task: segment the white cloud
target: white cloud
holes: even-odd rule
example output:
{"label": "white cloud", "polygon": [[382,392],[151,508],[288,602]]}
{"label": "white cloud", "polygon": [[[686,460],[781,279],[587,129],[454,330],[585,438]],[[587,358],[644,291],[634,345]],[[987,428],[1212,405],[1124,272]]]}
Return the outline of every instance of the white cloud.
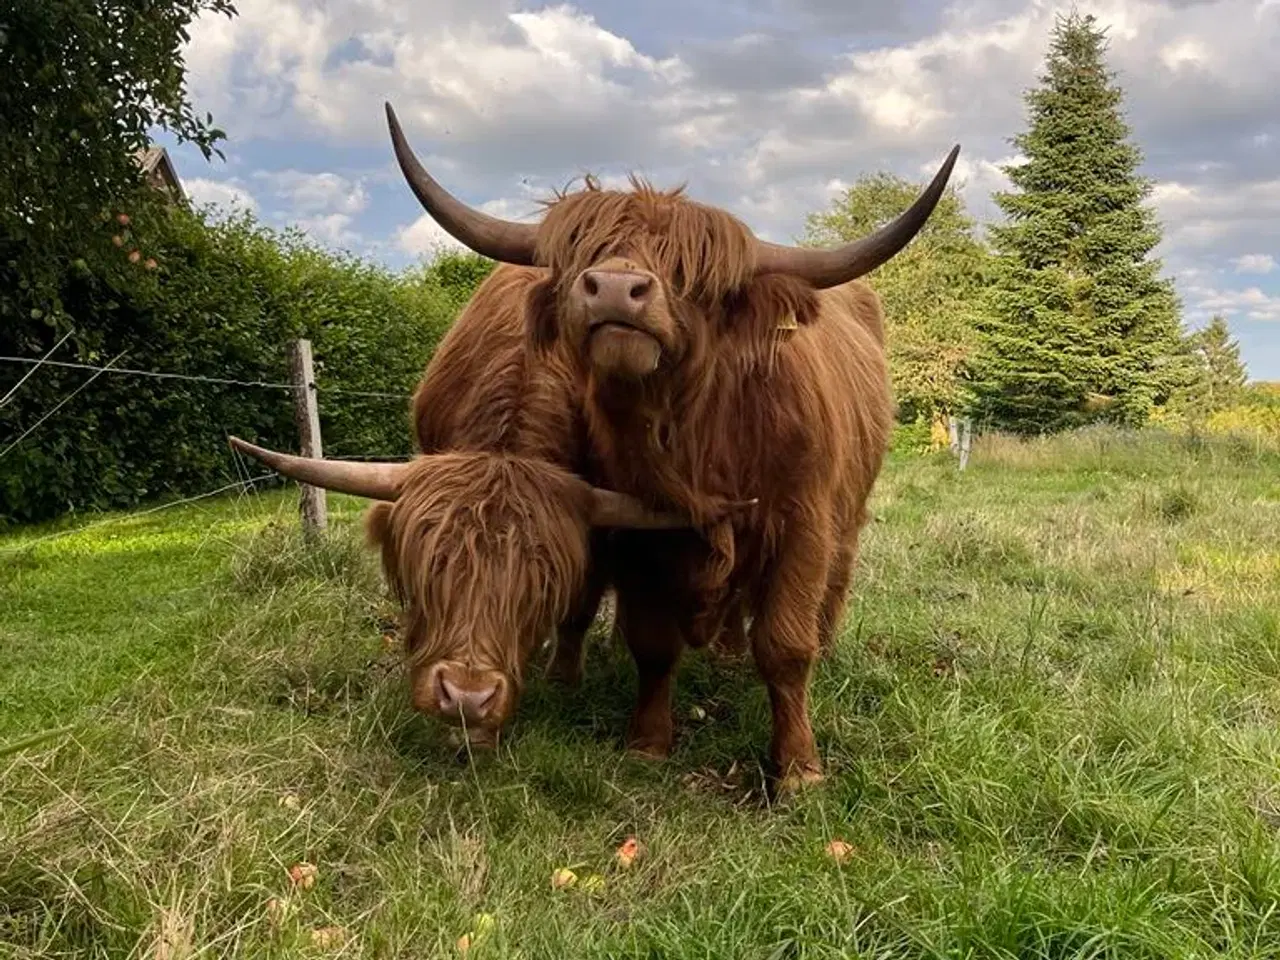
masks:
{"label": "white cloud", "polygon": [[491,143],[518,129],[534,130],[551,125],[580,135],[610,116],[611,107],[625,105],[638,77],[661,84],[678,79],[682,70],[676,61],[658,61],[637,51],[631,42],[600,27],[592,17],[568,5],[512,12],[508,3],[478,2],[448,18],[440,5],[394,4],[381,0],[241,0],[239,17],[230,25],[204,16],[191,32],[191,86],[199,103],[210,103],[239,118],[240,134],[274,139],[302,135],[346,141],[387,142],[380,103],[391,99],[405,123],[460,143]]}
{"label": "white cloud", "polygon": [[1202,185],[1170,180],[1155,185],[1151,198],[1166,226],[1167,243],[1188,256],[1199,256],[1232,253],[1242,258],[1246,253],[1222,249],[1233,242],[1247,244],[1245,251],[1275,241],[1275,222],[1280,221],[1280,177],[1270,180],[1239,183],[1210,183]]}
{"label": "white cloud", "polygon": [[424,214],[415,221],[396,230],[394,236],[394,242],[398,249],[412,256],[419,257],[433,255],[443,250],[463,250],[462,245],[440,227],[429,215]]}
{"label": "white cloud", "polygon": [[265,181],[273,190],[291,203],[292,210],[299,214],[337,213],[352,215],[364,210],[370,200],[363,180],[351,180],[331,172],[312,174],[290,169],[278,171],[257,171],[255,178]]}
{"label": "white cloud", "polygon": [[362,239],[359,233],[351,229],[352,219],[350,215],[341,213],[329,213],[293,218],[290,222],[320,243],[335,248],[352,248]]}
{"label": "white cloud", "polygon": [[1209,287],[1193,286],[1188,290],[1188,312],[1192,318],[1206,318],[1217,313],[1228,317],[1239,316],[1250,321],[1271,322],[1280,321],[1280,296],[1271,295],[1256,287],[1228,290]]}
{"label": "white cloud", "polygon": [[245,187],[232,181],[195,177],[182,180],[183,188],[194,204],[198,206],[212,205],[225,213],[237,209],[256,212],[258,208],[257,202]]}
{"label": "white cloud", "polygon": [[1206,65],[1210,59],[1208,50],[1200,40],[1194,37],[1184,37],[1163,47],[1159,52],[1160,59],[1169,70],[1174,71],[1184,67],[1193,67]]}
{"label": "white cloud", "polygon": [[1235,272],[1241,274],[1269,274],[1277,268],[1277,262],[1271,254],[1248,254],[1237,258],[1234,262]]}
{"label": "white cloud", "polygon": [[[1166,228],[1160,252],[1191,311],[1231,308],[1243,317],[1269,318],[1274,307],[1265,286],[1233,289],[1246,275],[1274,273],[1274,224],[1280,221],[1280,164],[1274,147],[1280,127],[1280,3],[1268,0],[948,0],[930,31],[865,47],[865,33],[800,34],[818,27],[798,20],[772,35],[732,4],[723,7],[723,36],[694,49],[673,25],[652,24],[634,35],[590,14],[600,0],[546,5],[518,0],[434,0],[429,5],[372,0],[238,0],[238,18],[202,17],[187,51],[193,95],[236,139],[313,150],[355,146],[375,151],[381,166],[352,173],[302,174],[291,167],[251,182],[265,207],[270,193],[295,221],[324,238],[373,247],[375,236],[391,237],[384,248],[417,254],[454,242],[428,219],[369,229],[386,189],[408,197],[391,157],[381,102],[391,100],[424,164],[452,191],[476,203],[492,197],[495,213],[537,214],[532,201],[589,169],[611,183],[633,168],[662,186],[686,181],[694,198],[726,206],[768,239],[790,240],[802,232],[805,213],[821,208],[863,172],[885,169],[925,181],[955,141],[963,146],[954,181],[980,221],[1001,215],[989,197],[1009,185],[999,167],[1018,160],[1008,139],[1026,126],[1024,91],[1037,82],[1055,18],[1075,6],[1108,26],[1108,60],[1126,94],[1125,111],[1158,182],[1152,200]],[[207,190],[245,189],[225,180]],[[847,38],[846,52],[828,52]]]}

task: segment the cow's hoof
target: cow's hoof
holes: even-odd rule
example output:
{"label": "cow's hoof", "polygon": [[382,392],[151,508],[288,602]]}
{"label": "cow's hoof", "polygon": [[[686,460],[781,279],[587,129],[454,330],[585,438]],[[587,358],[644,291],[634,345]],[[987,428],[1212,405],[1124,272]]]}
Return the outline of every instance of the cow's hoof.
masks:
{"label": "cow's hoof", "polygon": [[648,760],[664,760],[669,756],[672,748],[673,737],[669,735],[657,734],[633,734],[628,735],[626,746],[627,752],[634,756]]}
{"label": "cow's hoof", "polygon": [[806,789],[820,784],[825,781],[825,776],[820,768],[812,766],[805,766],[801,767],[793,766],[790,772],[777,782],[776,792],[780,796],[797,794]]}

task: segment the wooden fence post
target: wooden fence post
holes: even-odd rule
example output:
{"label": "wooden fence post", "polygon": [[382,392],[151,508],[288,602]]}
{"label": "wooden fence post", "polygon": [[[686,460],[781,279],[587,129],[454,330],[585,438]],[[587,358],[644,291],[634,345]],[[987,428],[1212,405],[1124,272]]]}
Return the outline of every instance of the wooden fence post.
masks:
{"label": "wooden fence post", "polygon": [[[323,456],[316,385],[314,378],[311,343],[306,338],[290,341],[288,348],[292,383],[294,384],[295,418],[300,440],[300,454],[305,457],[319,458]],[[299,506],[304,533],[311,539],[327,529],[327,501],[324,489],[300,483],[301,498]]]}
{"label": "wooden fence post", "polygon": [[959,440],[959,469],[963,471],[966,468],[970,452],[972,431],[972,420],[968,417],[964,417],[961,421],[961,428]]}

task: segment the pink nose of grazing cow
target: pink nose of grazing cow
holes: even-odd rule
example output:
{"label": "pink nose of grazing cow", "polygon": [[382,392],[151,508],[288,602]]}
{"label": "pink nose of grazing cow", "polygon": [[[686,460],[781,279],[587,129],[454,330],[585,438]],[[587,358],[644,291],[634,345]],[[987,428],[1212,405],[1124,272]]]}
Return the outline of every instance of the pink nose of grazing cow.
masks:
{"label": "pink nose of grazing cow", "polygon": [[580,274],[579,291],[591,325],[613,322],[630,324],[639,319],[655,296],[657,284],[654,277],[650,274],[639,272],[596,269],[589,269]]}
{"label": "pink nose of grazing cow", "polygon": [[491,671],[475,672],[450,665],[437,670],[433,679],[433,692],[438,709],[443,719],[473,727],[485,726],[495,719],[502,705],[504,680],[500,674]]}

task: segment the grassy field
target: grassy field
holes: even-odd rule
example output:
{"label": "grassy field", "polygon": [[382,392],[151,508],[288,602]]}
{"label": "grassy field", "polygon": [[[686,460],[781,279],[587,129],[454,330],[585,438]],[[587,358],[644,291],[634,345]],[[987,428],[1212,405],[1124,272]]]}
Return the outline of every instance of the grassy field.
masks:
{"label": "grassy field", "polygon": [[[66,723],[74,730],[0,758],[0,957],[453,957],[480,912],[493,917],[469,957],[815,958],[820,957],[1280,957],[1280,457],[1243,446],[1098,431],[1038,444],[985,440],[962,475],[945,457],[893,460],[883,475],[839,652],[815,676],[815,724],[829,782],[778,807],[760,789],[769,726],[765,695],[749,668],[686,659],[678,692],[678,749],[665,765],[630,759],[619,748],[635,680],[625,652],[608,648],[603,624],[590,651],[587,684],[571,695],[536,680],[499,754],[458,759],[443,732],[408,710],[375,558],[360,544],[357,501],[333,497],[334,540],[318,553],[301,549],[290,493],[206,501],[36,542],[48,529],[0,536],[0,746]],[[641,855],[625,870],[613,852],[629,835],[640,839]],[[567,866],[580,881],[553,890],[552,872]],[[850,845],[842,863],[825,852],[833,838]],[[300,862],[315,866],[299,884],[289,874]]]}

